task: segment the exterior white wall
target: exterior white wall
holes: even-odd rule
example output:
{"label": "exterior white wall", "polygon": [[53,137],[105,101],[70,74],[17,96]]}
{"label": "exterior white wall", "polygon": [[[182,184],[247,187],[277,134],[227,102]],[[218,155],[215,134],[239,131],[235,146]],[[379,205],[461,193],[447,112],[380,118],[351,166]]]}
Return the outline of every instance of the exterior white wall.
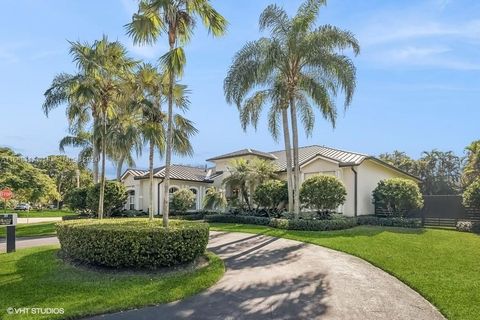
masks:
{"label": "exterior white wall", "polygon": [[398,171],[371,160],[367,160],[357,167],[358,175],[358,215],[363,215],[374,214],[374,207],[372,195],[373,190],[375,189],[380,181],[391,178],[401,178],[410,179],[416,182],[413,178]]}
{"label": "exterior white wall", "polygon": [[342,169],[341,167],[342,175],[342,182],[343,182],[346,189],[347,194],[345,204],[344,202],[342,213],[347,216],[354,216],[355,210],[355,199],[354,201],[355,195],[355,191],[354,184],[355,186],[354,178],[354,174],[350,167],[343,167]]}
{"label": "exterior white wall", "polygon": [[[213,185],[212,183],[208,183],[188,181],[174,180],[170,180],[170,188],[175,187],[179,189],[185,188],[190,189],[192,188],[197,190],[197,197],[196,210],[201,210],[203,207],[203,201],[206,191],[209,187]],[[155,204],[156,202],[155,213],[160,215],[161,213],[162,202],[164,198],[163,188],[163,184],[160,184],[160,199],[158,199],[158,191],[153,195],[156,195]],[[158,208],[158,204],[160,205]],[[158,187],[158,182],[157,185]]]}

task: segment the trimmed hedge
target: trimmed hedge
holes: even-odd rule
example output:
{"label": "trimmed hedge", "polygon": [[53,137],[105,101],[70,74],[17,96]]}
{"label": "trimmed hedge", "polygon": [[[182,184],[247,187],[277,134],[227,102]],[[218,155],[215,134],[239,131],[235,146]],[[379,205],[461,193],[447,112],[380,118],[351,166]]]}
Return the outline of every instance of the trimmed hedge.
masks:
{"label": "trimmed hedge", "polygon": [[230,223],[234,223],[249,224],[269,226],[274,228],[290,230],[317,231],[338,230],[351,228],[357,225],[356,219],[352,218],[346,218],[326,220],[308,220],[300,219],[296,220],[261,217],[249,216],[227,215],[208,215],[204,217],[207,222]]}
{"label": "trimmed hedge", "polygon": [[422,228],[422,223],[421,219],[394,218],[395,217],[387,218],[372,216],[360,216],[356,218],[348,217],[343,217],[326,220],[300,219],[281,219],[252,216],[230,215],[220,215],[206,215],[204,221],[222,223],[231,223],[248,224],[268,226],[274,228],[290,230],[311,231],[318,231],[339,230],[352,228],[358,225],[368,225],[392,227],[413,228]]}
{"label": "trimmed hedge", "polygon": [[394,217],[386,217],[370,216],[358,216],[357,221],[358,225],[367,225],[380,226],[391,227],[412,228],[421,228],[423,227],[421,219],[408,218]]}
{"label": "trimmed hedge", "polygon": [[209,235],[209,226],[205,223],[196,223],[180,221],[171,221],[168,229],[163,228],[162,222],[158,220],[151,222],[145,219],[135,219],[79,220],[65,221],[57,224],[56,229],[58,238],[60,242],[62,254],[66,257],[78,262],[92,265],[116,268],[147,269],[154,269],[173,266],[191,262],[205,253]]}

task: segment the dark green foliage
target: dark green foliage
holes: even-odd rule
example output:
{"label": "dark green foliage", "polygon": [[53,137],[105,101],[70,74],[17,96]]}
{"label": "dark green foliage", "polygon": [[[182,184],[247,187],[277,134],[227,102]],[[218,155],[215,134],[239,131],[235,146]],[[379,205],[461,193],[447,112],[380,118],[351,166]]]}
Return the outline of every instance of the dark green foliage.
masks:
{"label": "dark green foliage", "polygon": [[463,204],[468,207],[476,208],[480,208],[480,178],[478,178],[471,184],[467,187],[463,194]]}
{"label": "dark green foliage", "polygon": [[305,207],[317,210],[318,212],[334,210],[340,205],[344,203],[346,199],[346,190],[342,182],[337,179],[336,177],[324,175],[318,175],[308,179],[302,184],[300,192],[300,198],[301,202]]}
{"label": "dark green foliage", "polygon": [[263,217],[232,215],[209,215],[204,217],[207,222],[228,223],[234,223],[249,224],[269,226],[274,228],[290,230],[319,231],[334,230],[338,230],[351,228],[357,225],[356,219],[352,218],[346,218],[326,220],[306,220],[298,219],[294,220],[288,219],[280,219]]}
{"label": "dark green foliage", "polygon": [[268,210],[273,210],[277,209],[280,204],[288,201],[288,189],[286,181],[274,180],[269,180],[257,186],[254,192],[253,196],[254,200],[259,206],[264,208]]}
{"label": "dark green foliage", "polygon": [[69,191],[65,197],[64,201],[68,206],[71,210],[78,212],[85,212],[88,210],[87,201],[87,197],[89,188],[88,187],[84,187],[84,188],[73,189]]}
{"label": "dark green foliage", "polygon": [[160,221],[150,222],[144,219],[109,219],[107,220],[85,220],[67,221],[57,224],[57,233],[61,246],[62,253],[68,258],[85,264],[117,268],[150,269],[173,266],[191,262],[205,253],[209,235],[209,226],[205,223],[172,221],[167,229],[162,226]]}
{"label": "dark green foliage", "polygon": [[366,215],[368,216],[358,216],[357,219],[358,225],[365,225],[382,226],[391,227],[412,228],[421,228],[423,227],[421,219],[406,218],[398,217],[381,217]]}
{"label": "dark green foliage", "polygon": [[406,179],[396,178],[389,179],[380,181],[373,193],[373,200],[376,206],[382,209],[387,214],[398,216],[404,216],[412,210],[422,208],[423,206],[423,199],[419,187],[414,181]]}
{"label": "dark green foliage", "polygon": [[174,212],[176,211],[184,213],[195,205],[196,198],[194,193],[191,190],[184,188],[173,193],[172,198],[171,207]]}
{"label": "dark green foliage", "polygon": [[[116,181],[107,181],[105,185],[104,212],[105,216],[110,216],[113,212],[121,210],[125,204],[128,197],[125,186],[121,183]],[[98,210],[98,206],[100,190],[100,184],[96,184],[95,186],[89,188],[87,195],[87,205],[88,209],[92,212],[96,212]]]}

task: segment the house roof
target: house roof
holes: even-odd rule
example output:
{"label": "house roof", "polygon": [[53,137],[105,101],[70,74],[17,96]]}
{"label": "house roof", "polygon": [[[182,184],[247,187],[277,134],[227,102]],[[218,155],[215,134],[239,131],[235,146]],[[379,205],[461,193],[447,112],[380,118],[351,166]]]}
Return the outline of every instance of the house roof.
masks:
{"label": "house roof", "polygon": [[[368,155],[322,146],[316,145],[304,147],[299,148],[299,164],[303,165],[309,161],[317,157],[322,157],[337,163],[341,165],[358,165],[362,163],[365,159],[369,157]],[[275,162],[280,172],[281,171],[285,171],[287,166],[286,163],[286,157],[284,149],[279,151],[271,152],[271,154],[275,155],[277,159]]]}
{"label": "house roof", "polygon": [[[214,178],[222,174],[224,172],[214,172],[210,169],[205,170],[205,168],[196,167],[183,165],[171,165],[170,178],[174,180],[179,180],[199,182],[205,182],[209,183],[213,182]],[[165,167],[163,166],[158,168],[154,169],[154,178],[165,178]],[[135,177],[135,179],[149,179],[149,172],[144,170],[144,174]]]}
{"label": "house roof", "polygon": [[[299,148],[299,162],[300,166],[304,165],[317,157],[320,157],[337,163],[341,166],[354,166],[359,165],[366,160],[371,160],[390,168],[400,172],[417,180],[422,180],[411,174],[389,164],[375,157],[365,154],[337,149],[324,146],[313,145]],[[284,149],[270,153],[277,158],[275,163],[279,171],[286,171],[287,166],[286,163],[286,157]]]}
{"label": "house roof", "polygon": [[128,168],[123,174],[120,179],[121,180],[122,180],[127,176],[125,175],[130,174],[134,177],[138,177],[143,175],[149,171],[145,170],[137,169]]}
{"label": "house roof", "polygon": [[249,149],[244,149],[229,153],[218,156],[208,159],[207,160],[207,161],[211,161],[230,158],[243,156],[252,155],[265,158],[271,160],[276,160],[276,158],[273,154],[260,151],[248,148]]}

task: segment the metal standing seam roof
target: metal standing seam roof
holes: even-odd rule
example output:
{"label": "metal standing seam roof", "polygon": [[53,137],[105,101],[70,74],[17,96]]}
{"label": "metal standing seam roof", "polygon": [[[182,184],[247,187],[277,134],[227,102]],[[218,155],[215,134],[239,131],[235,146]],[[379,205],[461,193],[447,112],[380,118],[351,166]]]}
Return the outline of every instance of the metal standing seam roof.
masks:
{"label": "metal standing seam roof", "polygon": [[212,161],[216,160],[225,159],[242,156],[253,155],[261,157],[272,160],[276,160],[276,156],[273,155],[273,154],[260,151],[248,148],[249,149],[244,149],[229,153],[214,157],[206,160],[207,161]]}
{"label": "metal standing seam roof", "polygon": [[121,177],[121,180],[123,180],[127,173],[131,174],[134,177],[138,177],[143,175],[149,172],[146,170],[134,169],[128,168]]}
{"label": "metal standing seam roof", "polygon": [[[299,164],[302,165],[309,161],[318,156],[337,162],[341,165],[359,165],[366,159],[371,157],[364,154],[342,150],[332,148],[323,146],[313,145],[299,148]],[[270,153],[278,159],[274,161],[277,166],[279,171],[285,171],[287,167],[286,164],[286,156],[284,150],[272,152]]]}
{"label": "metal standing seam roof", "polygon": [[[183,165],[171,165],[170,179],[176,180],[180,180],[200,182],[212,182],[212,180],[223,172],[215,172],[208,176],[208,174],[212,172],[210,169],[205,170],[205,168],[195,167]],[[154,178],[165,178],[165,167],[163,166],[158,168],[154,169]],[[143,175],[134,177],[136,179],[149,179],[149,172],[145,171]]]}

